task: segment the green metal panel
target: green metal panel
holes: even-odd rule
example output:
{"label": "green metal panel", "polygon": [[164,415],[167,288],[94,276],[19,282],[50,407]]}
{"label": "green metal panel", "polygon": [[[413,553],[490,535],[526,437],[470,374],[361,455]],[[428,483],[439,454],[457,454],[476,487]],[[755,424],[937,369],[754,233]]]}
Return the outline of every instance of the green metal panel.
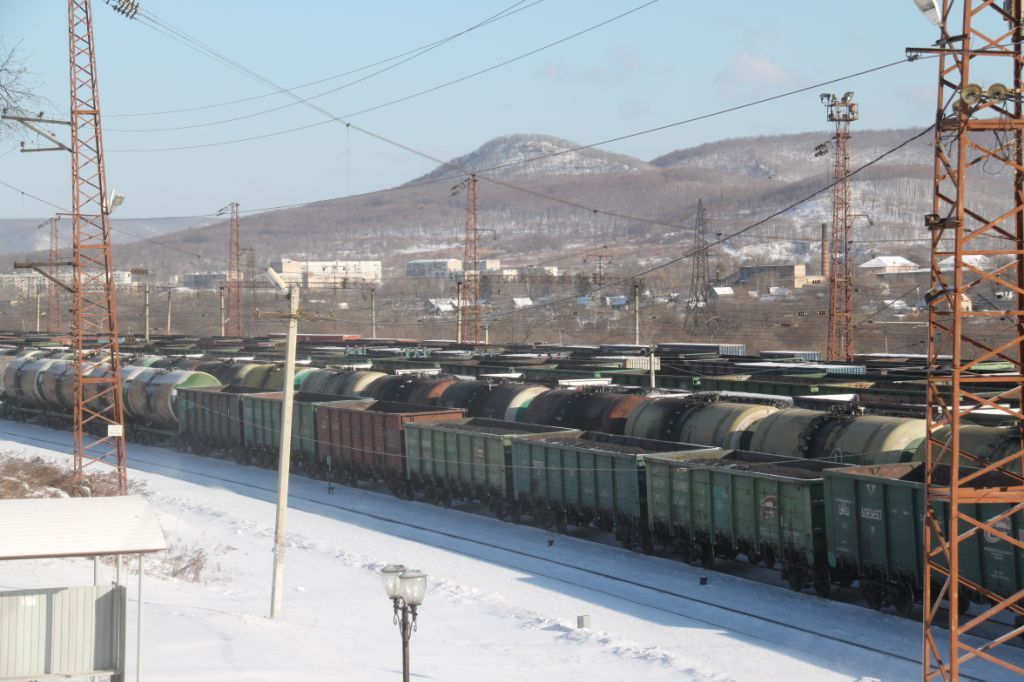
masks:
{"label": "green metal panel", "polygon": [[[664,535],[678,537],[685,541],[711,541],[719,553],[772,553],[788,562],[824,562],[826,549],[823,504],[822,469],[838,465],[812,461],[794,462],[788,458],[763,453],[735,452],[701,459],[665,462],[658,454],[646,457],[648,495],[650,502],[648,510],[651,525]],[[671,491],[671,499],[667,505],[660,500],[666,488]],[[666,474],[670,483],[666,486]]]}
{"label": "green metal panel", "polygon": [[[842,471],[831,471],[826,474],[826,493],[830,499],[827,507],[829,530],[829,561],[832,566],[843,565],[855,566],[863,574],[885,581],[910,580],[919,587],[923,572],[922,556],[924,503],[923,464],[915,463],[850,468]],[[1024,552],[1016,551],[1011,545],[992,533],[977,533],[961,542],[960,565],[965,577],[999,594],[1009,595],[1024,587]],[[964,513],[976,518],[994,518],[1009,508],[1003,504],[964,505]],[[1012,537],[1020,537],[1024,526],[1024,514],[1019,513],[999,522],[1000,529]],[[947,533],[950,523],[947,505],[937,503],[936,508],[940,522]],[[962,534],[972,527],[962,520],[958,529]],[[849,549],[854,537],[857,542],[855,553]]]}

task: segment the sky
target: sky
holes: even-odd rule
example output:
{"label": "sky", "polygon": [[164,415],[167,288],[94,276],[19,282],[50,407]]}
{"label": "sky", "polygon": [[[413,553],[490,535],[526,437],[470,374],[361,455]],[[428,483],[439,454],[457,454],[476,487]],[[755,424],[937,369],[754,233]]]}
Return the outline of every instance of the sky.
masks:
{"label": "sky", "polygon": [[[366,130],[434,158],[449,159],[469,152],[492,138],[513,133],[542,133],[588,144],[712,112],[901,60],[906,47],[932,44],[938,32],[909,1],[865,0],[855,3],[790,0],[700,3],[677,0],[380,0],[376,2],[293,0],[142,0],[144,13],[215,49],[242,66],[305,97],[337,89],[313,101],[328,112]],[[433,169],[437,163],[337,122],[158,31],[144,21],[125,19],[99,0],[94,0],[95,39],[108,183],[127,198],[117,218],[207,215],[235,200],[244,211],[345,196],[399,185]],[[830,129],[816,90],[608,145],[603,148],[648,160],[668,152],[723,138]],[[17,46],[39,94],[49,101],[39,108],[59,118],[68,117],[67,4],[61,0],[0,0],[0,39],[6,48]],[[926,60],[896,66],[830,85],[821,91],[854,91],[862,113],[857,128],[925,127],[934,119],[935,62]],[[14,139],[0,140],[0,182],[63,207],[70,202],[70,164],[66,153],[19,154]],[[0,184],[0,218],[47,217],[53,208]],[[380,108],[376,107],[510,60],[564,38],[561,43],[447,87]],[[297,87],[385,60],[462,33],[430,50],[306,87]],[[288,134],[266,134],[330,121]],[[477,28],[478,24],[505,11],[505,16]]]}

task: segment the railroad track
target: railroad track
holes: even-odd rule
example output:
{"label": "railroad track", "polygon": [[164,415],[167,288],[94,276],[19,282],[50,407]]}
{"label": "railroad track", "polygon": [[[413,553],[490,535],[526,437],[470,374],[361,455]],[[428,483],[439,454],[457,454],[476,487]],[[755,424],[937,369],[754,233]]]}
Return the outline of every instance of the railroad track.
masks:
{"label": "railroad track", "polygon": [[[321,498],[291,493],[290,498],[314,507],[323,507],[352,514],[387,524],[499,552],[509,558],[503,561],[461,548],[445,546],[445,550],[474,559],[486,561],[649,609],[728,631],[775,646],[786,642],[784,638],[768,638],[758,632],[695,616],[666,604],[665,597],[710,608],[720,613],[743,617],[784,631],[793,632],[920,666],[920,660],[873,645],[857,642],[738,607],[725,605],[672,590],[651,585],[600,570],[580,566],[525,550],[510,548],[469,536],[396,519]],[[135,455],[129,465],[180,474],[264,493],[271,501],[277,489],[235,479],[173,466]],[[601,588],[590,582],[576,580],[515,562],[515,557],[593,577],[654,595],[658,601],[639,599],[614,590]],[[66,441],[0,430],[0,434],[19,440],[31,441],[70,454],[70,448]],[[962,675],[965,680],[981,680]]]}

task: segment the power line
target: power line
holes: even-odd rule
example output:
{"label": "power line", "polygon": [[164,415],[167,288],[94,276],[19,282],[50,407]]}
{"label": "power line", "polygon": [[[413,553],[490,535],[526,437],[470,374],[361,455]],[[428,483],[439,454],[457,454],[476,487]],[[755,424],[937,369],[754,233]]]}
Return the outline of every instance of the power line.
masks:
{"label": "power line", "polygon": [[[409,59],[417,57],[475,30],[533,7],[545,0],[535,0],[524,7],[519,7],[525,0],[519,1],[482,21],[468,28],[440,39],[360,67],[292,87],[292,91],[331,81],[413,55]],[[145,112],[107,115],[107,118],[126,118],[162,115],[212,109],[271,97],[283,93],[283,89],[272,92],[219,103],[154,112]],[[355,82],[359,82],[399,65],[396,64]],[[409,60],[405,59],[400,64]]]}
{"label": "power line", "polygon": [[[341,119],[371,112],[419,97],[468,80],[521,60],[595,30],[632,14],[660,1],[655,0],[648,1],[620,14],[547,44],[485,68],[426,89],[367,108],[338,116],[318,109],[322,113],[328,116],[329,120],[319,121],[279,131],[230,140],[177,147],[110,150],[120,152],[154,152],[177,151],[221,146],[271,137],[326,125],[335,120],[350,125]],[[140,11],[138,20],[153,29],[204,53],[228,64],[245,75],[263,80],[261,76],[217,52],[208,46],[156,18],[150,12]],[[337,91],[343,88],[335,88],[313,96],[304,98],[285,88],[272,84],[282,92],[291,95],[296,101],[292,103],[256,113],[215,122],[185,126],[165,128],[122,130],[118,132],[161,132],[217,125],[249,118],[300,104],[311,105],[312,100]]]}
{"label": "power line", "polygon": [[[135,133],[168,132],[216,126],[248,119],[294,107],[307,101],[311,101],[340,91],[363,82],[391,70],[448,42],[450,39],[438,43],[430,47],[403,59],[395,63],[337,87],[329,89],[314,95],[304,98],[300,101],[292,102],[256,112],[241,115],[216,121],[177,126],[139,129],[129,129],[107,128],[110,132]],[[381,108],[428,92],[424,92],[377,106],[365,111]],[[486,71],[485,70],[439,86],[430,90],[437,89],[465,80]],[[535,0],[534,5],[544,0]],[[522,58],[529,55],[524,55],[516,58],[516,60]],[[526,0],[520,0],[513,7]],[[356,115],[346,113],[346,117]],[[511,7],[502,12],[507,12]],[[475,28],[483,24],[478,24]]]}

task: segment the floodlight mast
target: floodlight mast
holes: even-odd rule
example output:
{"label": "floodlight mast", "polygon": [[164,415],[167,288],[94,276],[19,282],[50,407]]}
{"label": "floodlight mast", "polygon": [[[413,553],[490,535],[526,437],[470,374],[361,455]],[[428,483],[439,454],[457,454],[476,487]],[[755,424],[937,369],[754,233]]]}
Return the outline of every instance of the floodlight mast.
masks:
{"label": "floodlight mast", "polygon": [[852,361],[854,353],[853,294],[853,272],[850,246],[854,216],[851,210],[851,192],[849,174],[849,159],[850,123],[859,119],[858,105],[853,100],[854,92],[847,92],[840,98],[831,93],[824,93],[819,97],[826,108],[828,121],[835,124],[833,186],[833,219],[829,259],[829,294],[830,298],[826,357],[830,361]]}
{"label": "floodlight mast", "polygon": [[[1024,67],[1019,1],[943,0],[941,10],[935,1],[914,0],[927,17],[940,24],[938,47],[909,49],[908,54],[930,53],[939,56],[933,202],[925,221],[931,237],[931,289],[925,297],[929,310],[927,397],[927,441],[924,468],[925,493],[923,543],[925,558],[923,581],[923,679],[959,680],[964,664],[980,658],[1024,676],[1024,668],[1009,657],[1006,645],[1024,633],[1024,625],[997,625],[994,620],[1024,616],[1024,591],[996,584],[979,572],[966,553],[979,548],[1011,555],[1024,551],[1024,538],[1008,530],[1024,518],[1024,422],[1020,402],[1024,388],[1024,136],[1024,111],[1020,97]],[[1016,423],[1003,450],[988,459],[979,455],[963,429],[978,410],[995,410]],[[1005,168],[1014,178],[1013,188],[999,204],[973,190],[969,169],[978,164],[994,174]],[[975,310],[970,302],[969,291],[990,286],[1015,292],[1016,302],[1007,311]],[[970,80],[973,73],[1006,75],[1013,85],[984,91]],[[981,363],[998,362],[1009,368],[996,376],[979,372]],[[964,617],[969,599],[984,604],[979,615]],[[997,327],[985,323],[997,315],[1010,321]],[[996,636],[983,622],[1003,630]],[[914,593],[912,584],[897,587]],[[993,266],[979,264],[979,255]]]}

